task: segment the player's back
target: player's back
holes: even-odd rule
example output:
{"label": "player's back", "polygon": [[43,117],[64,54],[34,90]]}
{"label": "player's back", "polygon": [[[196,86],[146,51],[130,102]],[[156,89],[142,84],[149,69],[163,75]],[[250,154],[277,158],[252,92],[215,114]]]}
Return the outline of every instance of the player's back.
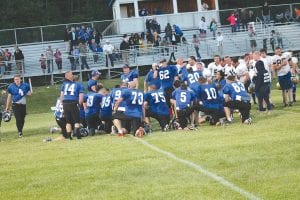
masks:
{"label": "player's back", "polygon": [[[122,88],[113,88],[111,92],[111,97],[112,107],[114,106],[118,99],[120,99],[122,95],[122,91],[128,89],[126,88],[120,87]],[[126,102],[124,101],[123,100],[119,106],[118,110],[121,111],[125,111]]]}
{"label": "player's back", "polygon": [[191,91],[180,89],[182,88],[179,88],[172,92],[172,98],[175,99],[176,103],[176,110],[184,109],[190,107],[191,103],[194,99],[194,95]]}
{"label": "player's back", "polygon": [[101,106],[101,117],[104,118],[111,118],[112,112],[112,106],[111,95],[109,94],[104,96],[103,95]]}
{"label": "player's back", "polygon": [[141,118],[142,116],[142,108],[144,99],[144,95],[142,91],[137,89],[127,89],[123,91],[122,92],[122,97],[124,102],[125,100],[126,104],[125,115],[136,118]]}
{"label": "player's back", "polygon": [[216,87],[214,84],[203,84],[199,86],[199,95],[202,102],[203,107],[208,108],[215,109],[219,109],[220,105],[220,100],[217,88]]}
{"label": "player's back", "polygon": [[149,105],[150,110],[153,112],[164,116],[169,115],[169,108],[166,102],[166,99],[164,95],[164,91],[162,89],[160,90],[151,91],[145,94],[145,101],[147,101]]}
{"label": "player's back", "polygon": [[175,78],[178,74],[178,72],[176,66],[170,65],[169,65],[165,67],[160,67],[158,71],[161,82],[161,86],[163,89],[172,87]]}
{"label": "player's back", "polygon": [[62,100],[73,101],[78,101],[79,97],[79,94],[84,92],[84,87],[81,83],[77,82],[69,81],[64,81],[62,85],[61,91],[62,91],[64,95],[64,99]]}
{"label": "player's back", "polygon": [[98,114],[100,112],[102,99],[102,95],[98,93],[92,92],[88,92],[84,97],[84,102],[86,102],[87,109],[86,110],[86,117],[88,115]]}
{"label": "player's back", "polygon": [[229,83],[228,83],[224,86],[223,91],[224,94],[228,94],[230,96],[231,100],[244,101],[250,101],[250,98],[244,86],[241,82],[237,81]]}

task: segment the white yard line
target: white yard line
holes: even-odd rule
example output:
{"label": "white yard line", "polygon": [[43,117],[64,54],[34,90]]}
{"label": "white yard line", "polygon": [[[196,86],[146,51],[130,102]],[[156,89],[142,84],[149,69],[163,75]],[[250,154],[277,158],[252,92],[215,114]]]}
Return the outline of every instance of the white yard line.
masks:
{"label": "white yard line", "polygon": [[164,155],[176,161],[194,169],[195,169],[203,174],[208,177],[225,186],[245,197],[248,199],[253,200],[258,200],[262,198],[260,198],[250,192],[247,191],[241,188],[233,183],[228,181],[224,178],[207,170],[201,166],[194,163],[190,161],[182,159],[171,153],[167,151],[161,149],[153,145],[142,139],[136,138],[135,139],[140,142],[144,145],[155,151]]}

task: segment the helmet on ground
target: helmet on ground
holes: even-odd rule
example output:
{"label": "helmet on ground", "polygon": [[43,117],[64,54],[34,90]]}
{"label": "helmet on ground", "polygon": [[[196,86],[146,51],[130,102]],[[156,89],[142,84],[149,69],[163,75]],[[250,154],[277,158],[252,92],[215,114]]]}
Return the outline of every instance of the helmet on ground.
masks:
{"label": "helmet on ground", "polygon": [[83,137],[87,137],[89,133],[88,129],[86,128],[81,127],[80,130],[80,135]]}
{"label": "helmet on ground", "polygon": [[5,122],[9,122],[11,119],[11,113],[9,112],[4,112],[3,115],[3,121]]}

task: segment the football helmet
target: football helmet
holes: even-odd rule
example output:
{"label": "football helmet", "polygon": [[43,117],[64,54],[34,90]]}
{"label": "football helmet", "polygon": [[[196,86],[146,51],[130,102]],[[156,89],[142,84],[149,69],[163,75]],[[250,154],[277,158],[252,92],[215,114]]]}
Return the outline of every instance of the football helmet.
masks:
{"label": "football helmet", "polygon": [[89,133],[88,129],[86,128],[81,127],[80,130],[80,135],[83,137],[87,137]]}
{"label": "football helmet", "polygon": [[9,122],[11,119],[11,113],[9,112],[4,112],[3,115],[3,121],[5,122]]}

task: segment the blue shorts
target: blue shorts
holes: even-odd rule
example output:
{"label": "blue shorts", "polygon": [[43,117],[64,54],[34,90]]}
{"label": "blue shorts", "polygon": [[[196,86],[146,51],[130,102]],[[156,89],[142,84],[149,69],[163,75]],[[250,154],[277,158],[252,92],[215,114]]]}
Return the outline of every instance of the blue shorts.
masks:
{"label": "blue shorts", "polygon": [[292,88],[291,74],[289,71],[287,74],[282,76],[278,76],[278,80],[281,88],[283,90],[287,90]]}

